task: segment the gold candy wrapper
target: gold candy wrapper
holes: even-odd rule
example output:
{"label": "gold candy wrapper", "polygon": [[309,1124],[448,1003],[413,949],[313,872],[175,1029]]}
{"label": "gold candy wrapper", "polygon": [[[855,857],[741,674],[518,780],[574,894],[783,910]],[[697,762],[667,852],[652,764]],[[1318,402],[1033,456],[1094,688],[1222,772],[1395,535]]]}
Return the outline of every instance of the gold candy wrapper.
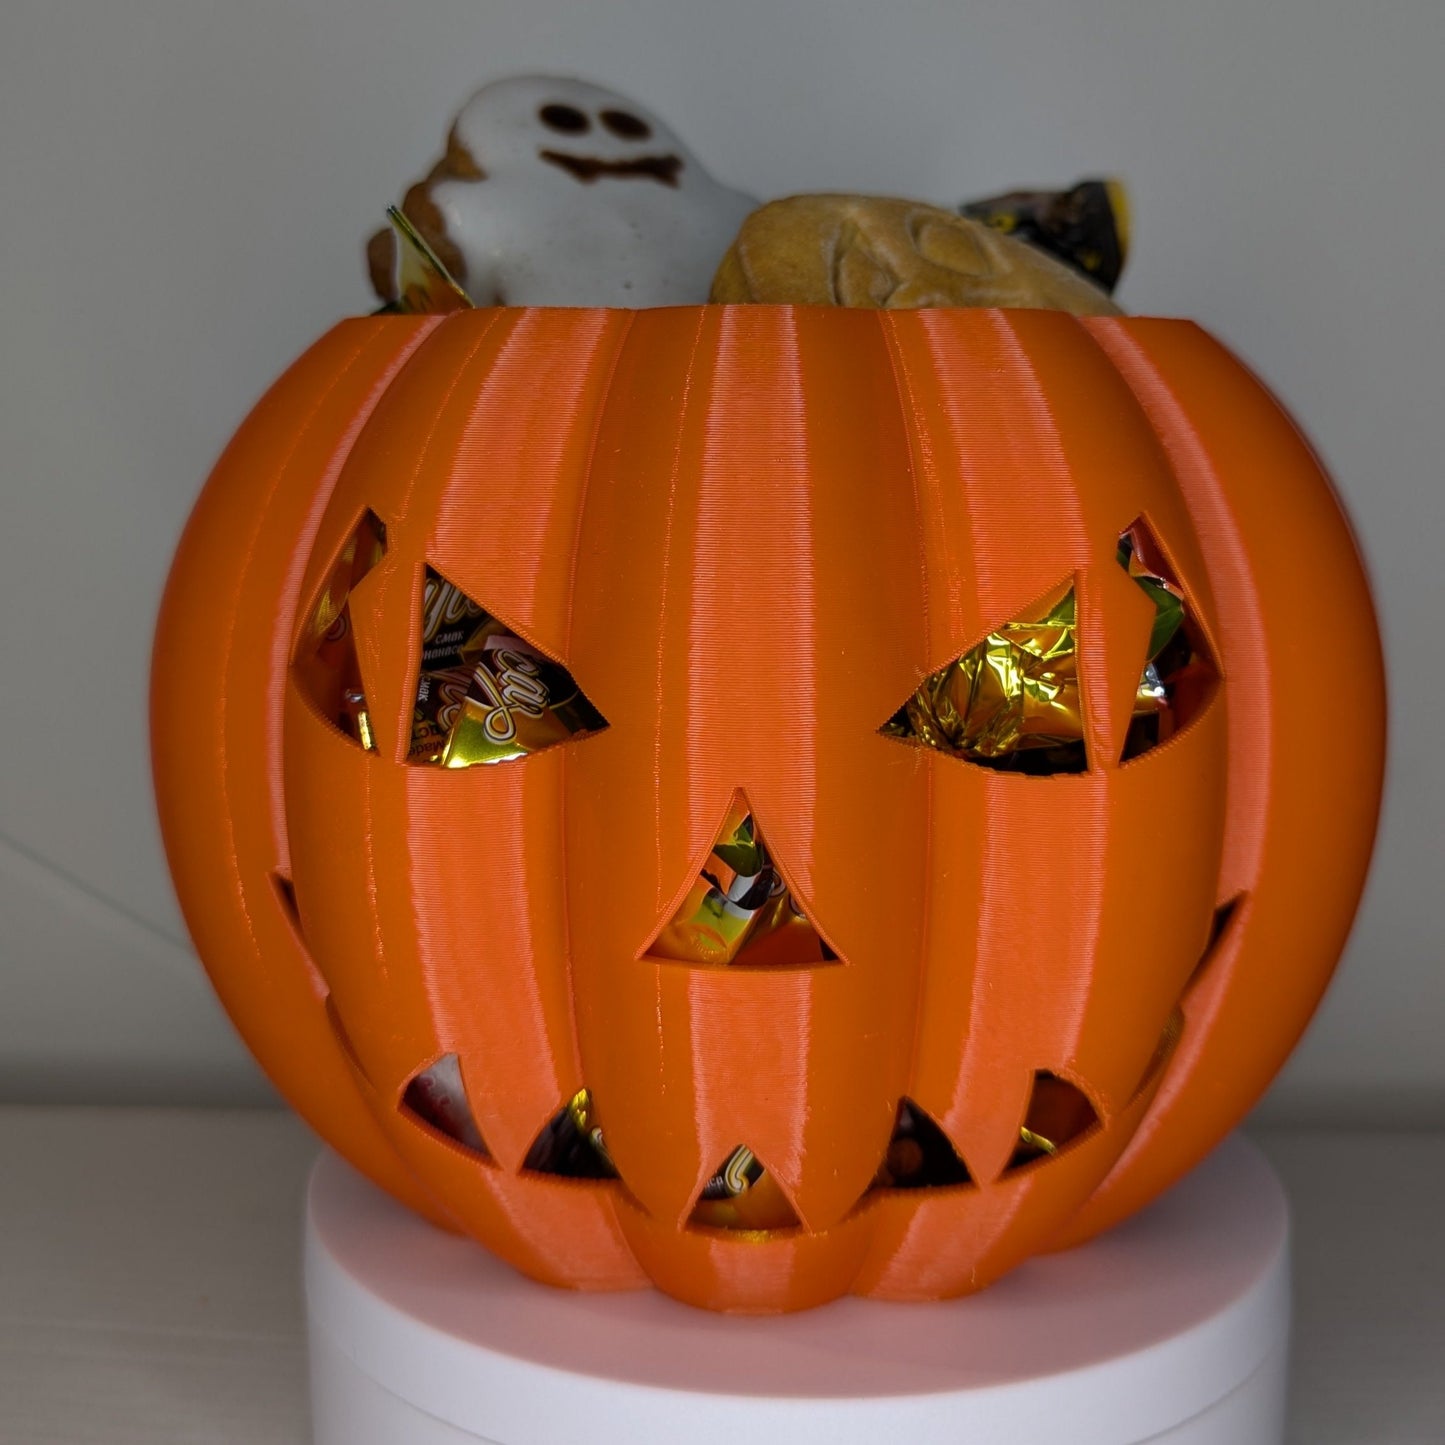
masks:
{"label": "gold candy wrapper", "polygon": [[518,758],[605,726],[605,720],[584,696],[566,669],[539,653],[438,574],[428,568],[423,601],[422,669],[418,681],[409,753],[411,762],[453,768],[495,763]]}
{"label": "gold candy wrapper", "polygon": [[342,695],[342,725],[353,734],[366,750],[375,751],[376,747],[364,692],[358,688],[349,688]]}
{"label": "gold candy wrapper", "polygon": [[835,957],[797,904],[774,865],[747,809],[734,805],[707,863],[672,919],[659,934],[651,950],[655,956],[701,964],[728,964],[738,961],[754,964],[819,962]]}
{"label": "gold candy wrapper", "polygon": [[1130,219],[1127,192],[1117,179],[1085,179],[1068,189],[1055,191],[1018,191],[962,204],[960,213],[1037,247],[1064,262],[1111,294],[1115,290],[1127,258],[1130,238]]}
{"label": "gold candy wrapper", "polygon": [[1082,771],[1086,765],[1077,663],[1077,632],[1074,590],[1070,587],[1043,604],[1036,619],[1007,623],[951,664],[930,676],[884,730],[987,766],[1026,772]]}
{"label": "gold candy wrapper", "polygon": [[396,299],[381,309],[385,312],[407,314],[444,314],[474,307],[472,300],[425,239],[400,209],[392,205],[386,212],[395,234],[396,254]]}
{"label": "gold candy wrapper", "polygon": [[[885,727],[883,731],[992,768],[1036,774],[1083,771],[1087,767],[1081,694],[1077,666],[1079,644],[1074,590],[1070,587],[1043,601],[1034,617],[1005,624],[953,662],[931,675]],[[1155,617],[1123,754],[1125,760],[1161,743],[1176,729],[1176,688],[1190,672],[1203,670],[1187,627],[1185,597],[1142,527],[1122,534],[1116,558],[1155,606]]]}

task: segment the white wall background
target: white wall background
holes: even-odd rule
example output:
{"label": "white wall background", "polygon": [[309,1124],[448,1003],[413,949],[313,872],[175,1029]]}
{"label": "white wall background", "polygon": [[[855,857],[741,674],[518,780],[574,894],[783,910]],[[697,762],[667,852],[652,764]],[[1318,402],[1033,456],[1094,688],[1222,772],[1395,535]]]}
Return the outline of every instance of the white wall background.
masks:
{"label": "white wall background", "polygon": [[[671,120],[719,176],[762,195],[849,188],[951,200],[1109,170],[1126,176],[1136,200],[1136,249],[1120,298],[1131,311],[1194,315],[1242,353],[1272,383],[1314,436],[1354,514],[1378,589],[1392,668],[1394,728],[1390,793],[1373,882],[1344,966],[1310,1034],[1265,1106],[1276,1119],[1445,1121],[1445,1004],[1440,887],[1445,818],[1445,722],[1439,553],[1445,537],[1445,175],[1445,4],[1420,0],[726,0],[5,0],[0,13],[0,1090],[0,1098],[249,1100],[267,1096],[191,958],[165,873],[150,803],[144,716],[149,637],[169,553],[212,460],[270,377],[340,315],[369,308],[360,242],[438,150],[450,113],[480,81],[533,68],[586,74],[634,94]],[[1333,699],[1349,687],[1348,658],[1331,659],[1321,638]],[[1350,747],[1348,706],[1325,719]]]}

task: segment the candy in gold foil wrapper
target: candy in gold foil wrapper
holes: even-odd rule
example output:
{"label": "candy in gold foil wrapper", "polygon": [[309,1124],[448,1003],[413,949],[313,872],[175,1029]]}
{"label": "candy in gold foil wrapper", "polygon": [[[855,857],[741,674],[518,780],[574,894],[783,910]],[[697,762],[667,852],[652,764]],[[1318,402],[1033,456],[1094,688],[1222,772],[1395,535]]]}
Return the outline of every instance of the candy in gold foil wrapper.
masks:
{"label": "candy in gold foil wrapper", "polygon": [[1117,179],[1086,179],[1065,190],[1016,191],[962,204],[960,213],[1033,245],[1069,265],[1110,293],[1114,291],[1128,256],[1130,219],[1127,192]]}
{"label": "candy in gold foil wrapper", "polygon": [[[1078,663],[1079,640],[1074,590],[1068,586],[1039,605],[1030,617],[1004,624],[952,663],[931,674],[885,727],[883,731],[992,768],[1036,774],[1083,771],[1087,765]],[[1126,530],[1118,544],[1117,559],[1156,610],[1123,753],[1125,761],[1165,740],[1177,728],[1177,691],[1186,678],[1197,691],[1212,674],[1191,637],[1184,594],[1145,528]]]}
{"label": "candy in gold foil wrapper", "polygon": [[422,660],[414,708],[409,754],[411,762],[454,768],[495,763],[521,757],[605,726],[605,720],[584,696],[567,670],[531,647],[444,578],[428,568],[423,599]]}
{"label": "candy in gold foil wrapper", "polygon": [[382,309],[387,312],[407,314],[443,314],[475,307],[470,297],[418,230],[398,207],[388,207],[387,215],[395,234],[396,258],[396,298]]}
{"label": "candy in gold foil wrapper", "polygon": [[751,964],[822,962],[835,957],[794,899],[772,861],[747,808],[739,803],[732,807],[705,866],[669,923],[661,930],[650,951],[656,956],[699,964],[729,964],[739,960]]}
{"label": "candy in gold foil wrapper", "polygon": [[370,751],[375,751],[376,747],[364,692],[358,688],[349,688],[342,695],[342,725],[357,738],[362,747]]}
{"label": "candy in gold foil wrapper", "polygon": [[1033,618],[1005,624],[955,661],[931,675],[884,729],[892,735],[915,738],[932,748],[996,768],[1030,772],[1082,771],[1086,764],[1077,662],[1077,626],[1074,590],[1070,586],[1041,604]]}

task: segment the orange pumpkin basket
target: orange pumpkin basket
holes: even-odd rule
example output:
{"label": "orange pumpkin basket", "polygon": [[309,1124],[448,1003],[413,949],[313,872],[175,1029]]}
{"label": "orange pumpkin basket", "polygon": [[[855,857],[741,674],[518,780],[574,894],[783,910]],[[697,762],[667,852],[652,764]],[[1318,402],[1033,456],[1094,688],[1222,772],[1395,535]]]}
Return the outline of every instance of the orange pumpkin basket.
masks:
{"label": "orange pumpkin basket", "polygon": [[[234,1022],[280,1091],[334,1148],[395,1196],[545,1282],[593,1290],[655,1285],[698,1306],[737,1311],[798,1310],[846,1293],[926,1300],[977,1290],[1033,1254],[1087,1239],[1145,1204],[1200,1159],[1255,1102],[1302,1031],[1338,958],[1366,872],[1382,777],[1383,691],[1377,631],[1356,547],[1318,462],[1278,404],[1226,350],[1189,322],[988,310],[874,311],[716,305],[639,312],[509,308],[342,322],[277,381],[222,456],[182,539],[158,624],[152,705],[155,781],[171,868],[194,941]],[[956,699],[1008,698],[985,736]],[[1168,606],[1178,642],[1166,670],[1155,629]]]}

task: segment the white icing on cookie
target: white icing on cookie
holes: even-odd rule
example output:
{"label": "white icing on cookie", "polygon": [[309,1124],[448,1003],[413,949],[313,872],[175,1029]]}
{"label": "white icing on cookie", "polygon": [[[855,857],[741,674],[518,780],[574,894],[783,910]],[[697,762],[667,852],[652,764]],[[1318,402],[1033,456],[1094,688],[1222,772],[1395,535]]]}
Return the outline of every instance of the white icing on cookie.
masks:
{"label": "white icing on cookie", "polygon": [[468,156],[482,176],[473,180],[439,171],[425,184],[446,237],[462,261],[463,283],[475,304],[645,306],[705,302],[715,268],[756,200],[713,180],[671,129],[654,114],[616,92],[575,79],[529,75],[502,80],[482,88],[462,107],[452,133],[452,152]]}

